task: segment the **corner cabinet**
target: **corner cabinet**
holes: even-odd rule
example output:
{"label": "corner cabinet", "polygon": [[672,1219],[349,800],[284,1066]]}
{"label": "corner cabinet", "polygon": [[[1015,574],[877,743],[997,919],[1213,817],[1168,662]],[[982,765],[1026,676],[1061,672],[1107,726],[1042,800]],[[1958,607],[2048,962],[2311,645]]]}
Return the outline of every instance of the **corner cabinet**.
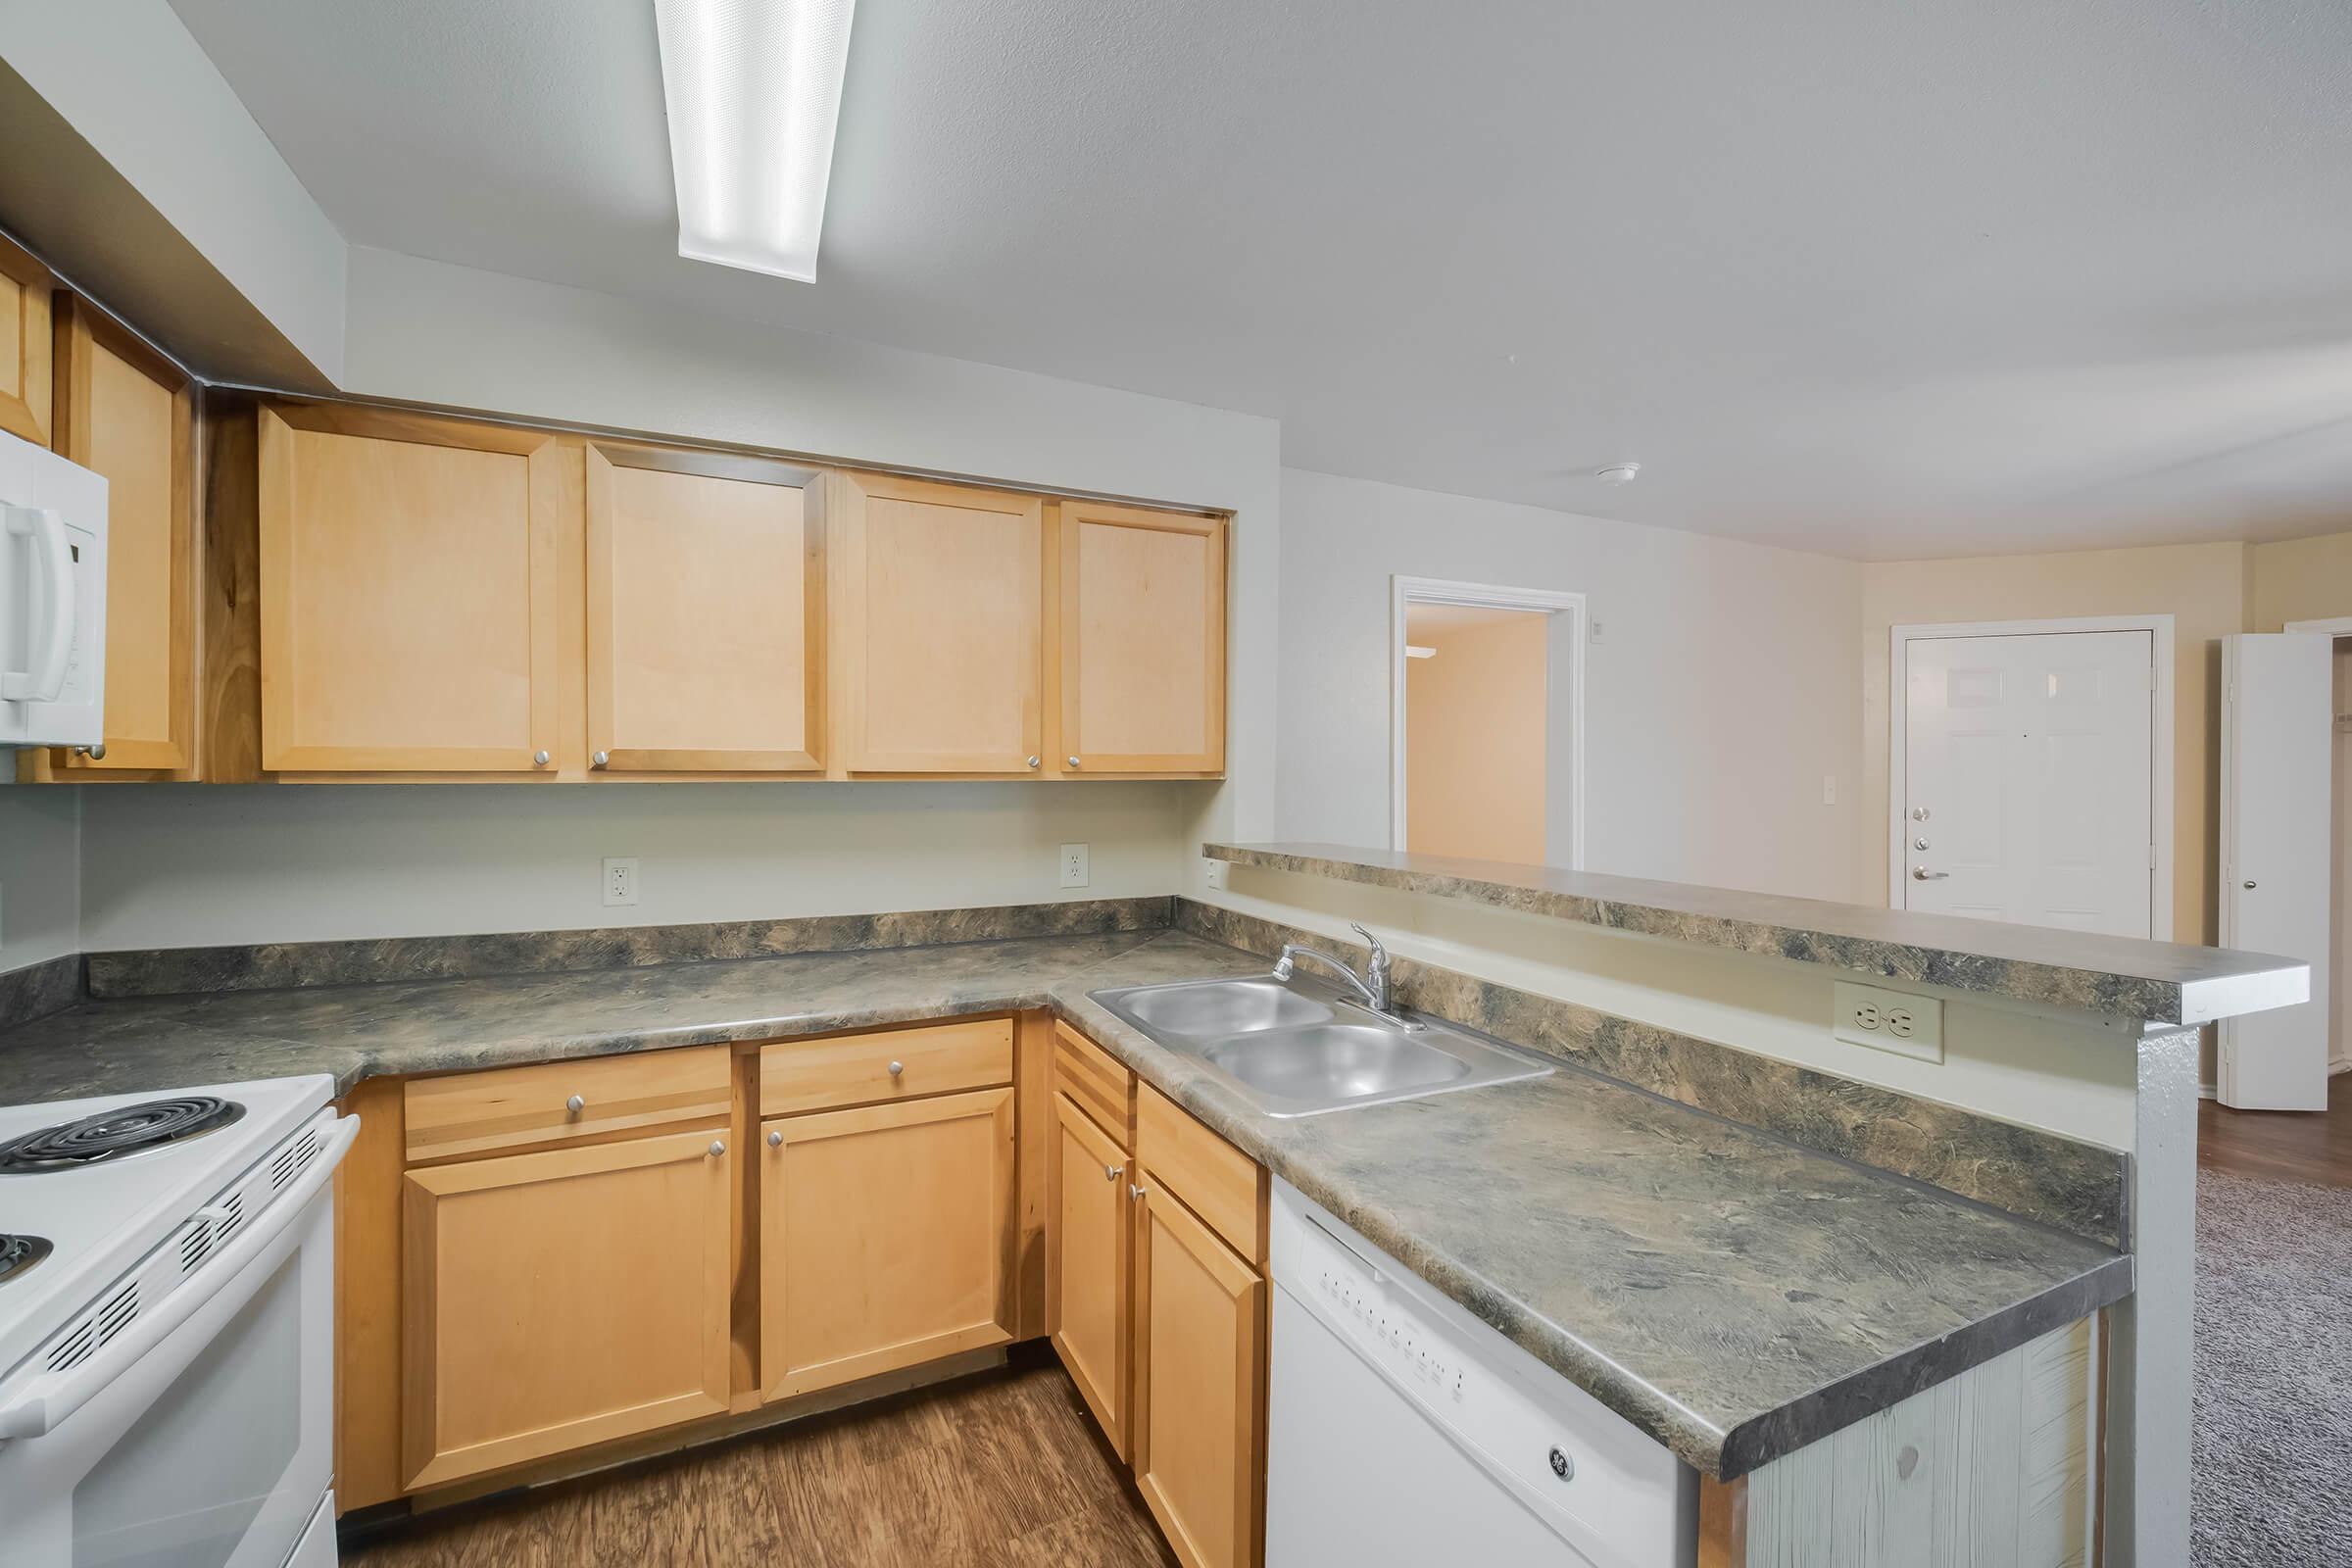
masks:
{"label": "corner cabinet", "polygon": [[407,1488],[426,1488],[726,1410],[730,1404],[731,1152],[721,1131],[700,1130],[453,1163],[407,1172],[404,1200],[404,1469]]}
{"label": "corner cabinet", "polygon": [[20,777],[42,781],[190,779],[196,775],[196,582],[198,534],[193,383],[184,372],[88,303],[62,291],[55,299],[53,431],[58,453],[107,478],[109,489],[108,606],[103,745],[22,753]]}
{"label": "corner cabinet", "polygon": [[1034,496],[871,474],[844,475],[837,514],[840,562],[838,642],[842,688],[842,760],[850,772],[1028,775],[1042,770],[1047,741],[1044,724],[1044,502]]}
{"label": "corner cabinet", "polygon": [[1218,773],[1224,766],[1226,523],[1215,517],[1064,500],[1059,505],[1060,742],[1065,768],[1090,774]]}
{"label": "corner cabinet", "polygon": [[594,441],[586,447],[587,732],[590,769],[600,773],[807,771],[822,766],[825,702],[825,549],[819,473],[761,459]]}
{"label": "corner cabinet", "polygon": [[582,507],[580,447],[547,432],[322,403],[267,407],[259,413],[259,529],[263,765],[272,771],[549,775],[557,759],[566,590],[576,591]]}

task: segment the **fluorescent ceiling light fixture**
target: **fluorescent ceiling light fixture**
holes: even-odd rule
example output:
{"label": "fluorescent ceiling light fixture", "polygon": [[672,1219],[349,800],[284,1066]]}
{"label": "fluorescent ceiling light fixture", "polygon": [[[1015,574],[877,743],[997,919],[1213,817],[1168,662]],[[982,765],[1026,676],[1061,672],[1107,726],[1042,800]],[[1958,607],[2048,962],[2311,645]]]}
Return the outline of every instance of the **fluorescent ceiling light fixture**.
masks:
{"label": "fluorescent ceiling light fixture", "polygon": [[684,257],[813,283],[856,0],[655,0],[679,220],[679,254]]}

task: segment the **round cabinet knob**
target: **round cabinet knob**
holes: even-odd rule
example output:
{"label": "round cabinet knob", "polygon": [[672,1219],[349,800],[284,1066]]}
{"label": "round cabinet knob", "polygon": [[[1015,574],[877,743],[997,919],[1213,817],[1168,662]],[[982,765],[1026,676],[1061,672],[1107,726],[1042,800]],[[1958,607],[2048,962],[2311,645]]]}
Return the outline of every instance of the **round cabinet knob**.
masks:
{"label": "round cabinet knob", "polygon": [[710,1155],[713,1157],[723,1156],[727,1148],[722,1140],[713,1140],[709,1149]]}
{"label": "round cabinet knob", "polygon": [[1123,1172],[1123,1167],[1107,1165],[1104,1167],[1106,1180],[1115,1181]]}
{"label": "round cabinet knob", "polygon": [[2258,883],[2253,880],[2247,880],[2242,883],[2242,887],[2246,890],[2256,890]]}
{"label": "round cabinet knob", "polygon": [[1922,807],[1913,808],[1910,814],[1914,820],[1923,822],[1929,820],[1931,814],[1929,808]]}
{"label": "round cabinet knob", "polygon": [[575,1094],[566,1099],[566,1107],[568,1112],[575,1115],[582,1113],[586,1103],[582,1096]]}
{"label": "round cabinet knob", "polygon": [[1039,756],[1031,755],[1026,760],[1026,765],[1033,770],[1041,767],[1041,760]]}
{"label": "round cabinet knob", "polygon": [[1130,1185],[1130,1192],[1131,1200],[1139,1200],[1145,1196],[1146,1190],[1139,1185]]}
{"label": "round cabinet knob", "polygon": [[543,749],[535,752],[533,760],[535,765],[543,767],[549,764],[551,760],[551,754]]}
{"label": "round cabinet knob", "polygon": [[904,1071],[904,1062],[899,1060],[892,1060],[888,1065],[888,1073],[895,1079],[901,1077]]}
{"label": "round cabinet knob", "polygon": [[[600,769],[608,768],[610,761],[610,753],[606,751],[598,751],[593,754],[592,760],[593,767]],[[545,755],[543,752],[540,756],[544,759]]]}
{"label": "round cabinet knob", "polygon": [[771,1148],[780,1148],[784,1141],[784,1137],[780,1130],[771,1130],[766,1135],[767,1146]]}
{"label": "round cabinet knob", "polygon": [[86,746],[77,746],[72,749],[76,754],[87,758],[92,760],[103,760],[107,754],[107,746],[101,742]]}
{"label": "round cabinet knob", "polygon": [[1067,766],[1074,770],[1081,768],[1081,761],[1079,756],[1071,755],[1066,760]]}

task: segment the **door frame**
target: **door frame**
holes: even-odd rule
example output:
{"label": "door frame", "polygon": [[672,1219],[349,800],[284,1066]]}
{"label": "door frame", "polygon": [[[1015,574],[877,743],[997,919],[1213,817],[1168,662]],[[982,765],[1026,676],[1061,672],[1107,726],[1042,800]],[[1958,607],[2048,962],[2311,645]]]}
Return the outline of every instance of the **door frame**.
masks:
{"label": "door frame", "polygon": [[[1570,615],[1569,725],[1572,757],[1568,868],[1582,868],[1586,855],[1586,676],[1588,624],[1586,596],[1580,592],[1514,587],[1394,574],[1391,579],[1391,651],[1390,738],[1391,760],[1391,849],[1404,850],[1407,846],[1406,621],[1412,605],[1446,605]],[[1546,834],[1546,857],[1554,850]]]}
{"label": "door frame", "polygon": [[2150,828],[2154,862],[2149,871],[2149,938],[2160,941],[2176,941],[2174,921],[2175,808],[2175,616],[2169,614],[2093,616],[1999,621],[1897,624],[1889,627],[1887,819],[1887,907],[1905,908],[1903,880],[1906,786],[1907,649],[1910,642],[1958,638],[2128,631],[2152,633],[2153,686],[2150,736]]}

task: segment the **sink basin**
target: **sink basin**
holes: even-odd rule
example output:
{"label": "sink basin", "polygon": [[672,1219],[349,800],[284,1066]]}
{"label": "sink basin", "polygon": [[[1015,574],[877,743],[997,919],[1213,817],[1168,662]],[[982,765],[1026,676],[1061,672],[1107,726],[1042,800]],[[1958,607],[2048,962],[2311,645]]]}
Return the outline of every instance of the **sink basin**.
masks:
{"label": "sink basin", "polygon": [[1413,1015],[1394,1018],[1369,1011],[1332,986],[1302,975],[1285,982],[1266,978],[1218,978],[1098,991],[1091,998],[1175,1054],[1185,1055],[1270,1117],[1298,1117],[1543,1076],[1553,1070],[1541,1059],[1469,1030]]}
{"label": "sink basin", "polygon": [[1223,1037],[1275,1028],[1325,1022],[1334,1016],[1333,1006],[1271,980],[1247,979],[1182,983],[1134,989],[1127,1015],[1150,1032],[1201,1037]]}
{"label": "sink basin", "polygon": [[1396,1029],[1354,1024],[1324,1024],[1275,1033],[1272,1037],[1224,1040],[1202,1050],[1200,1056],[1247,1085],[1283,1099],[1346,1101],[1446,1084],[1469,1075],[1471,1063]]}

